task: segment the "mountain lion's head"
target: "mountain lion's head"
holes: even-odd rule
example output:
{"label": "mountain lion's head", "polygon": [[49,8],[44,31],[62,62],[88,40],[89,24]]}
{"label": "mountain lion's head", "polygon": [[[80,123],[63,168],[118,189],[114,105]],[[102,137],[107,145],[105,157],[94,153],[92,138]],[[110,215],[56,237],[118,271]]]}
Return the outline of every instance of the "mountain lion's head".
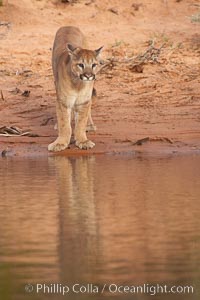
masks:
{"label": "mountain lion's head", "polygon": [[99,57],[101,51],[103,47],[98,48],[100,49],[94,50],[94,51],[75,47],[70,44],[67,44],[67,48],[71,61],[71,70],[74,76],[79,78],[80,80],[85,81],[94,81],[97,73],[100,69],[101,65],[101,61]]}

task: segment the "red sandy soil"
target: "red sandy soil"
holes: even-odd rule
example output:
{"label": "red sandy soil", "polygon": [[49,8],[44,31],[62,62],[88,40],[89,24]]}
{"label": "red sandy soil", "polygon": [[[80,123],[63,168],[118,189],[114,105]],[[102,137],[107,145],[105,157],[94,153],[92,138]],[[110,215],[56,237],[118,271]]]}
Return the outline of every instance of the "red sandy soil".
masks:
{"label": "red sandy soil", "polygon": [[[117,0],[81,0],[63,4],[56,0],[4,0],[4,6],[0,8],[0,126],[14,126],[37,135],[37,137],[17,136],[6,137],[0,135],[0,152],[4,155],[18,155],[29,156],[48,155],[47,145],[55,139],[58,133],[53,128],[56,122],[55,107],[55,92],[51,67],[51,49],[55,33],[60,26],[71,25],[78,27],[87,35],[91,50],[104,45],[105,49],[102,58],[115,60],[113,64],[102,70],[95,84],[98,96],[93,105],[93,118],[97,128],[96,133],[88,133],[89,138],[96,143],[95,148],[87,151],[79,150],[73,145],[62,154],[117,153],[200,153],[200,87],[199,83],[200,65],[200,23],[192,21],[192,16],[200,12],[200,0],[129,0],[125,1]],[[130,69],[131,60],[127,63],[127,58],[134,57],[145,52],[153,40],[157,49],[163,45],[157,62],[150,61],[145,64],[142,73]],[[141,145],[133,145],[137,140],[148,137],[148,141]],[[24,90],[30,91],[29,97],[21,96]],[[8,27],[4,22],[9,22]],[[15,93],[16,88],[20,89]]]}

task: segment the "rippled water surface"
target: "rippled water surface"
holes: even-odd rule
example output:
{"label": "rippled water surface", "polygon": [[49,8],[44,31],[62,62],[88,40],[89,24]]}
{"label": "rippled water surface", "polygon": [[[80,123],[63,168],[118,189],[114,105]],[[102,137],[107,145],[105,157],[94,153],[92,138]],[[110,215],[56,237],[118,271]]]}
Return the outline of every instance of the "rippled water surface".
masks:
{"label": "rippled water surface", "polygon": [[[162,158],[108,157],[100,156],[71,158],[63,157],[52,157],[48,159],[27,160],[10,158],[0,160],[0,300],[46,299],[136,299],[187,300],[200,299],[200,157],[168,157]],[[117,293],[109,291],[109,286],[120,286],[158,286],[194,286],[194,292],[184,294],[162,293],[152,296],[148,292],[135,294],[129,292]],[[71,290],[75,283],[86,287],[87,291],[81,293],[77,284],[76,292]],[[64,286],[69,286],[69,292],[62,296],[60,290]],[[46,290],[39,290],[39,284],[46,284]]]}

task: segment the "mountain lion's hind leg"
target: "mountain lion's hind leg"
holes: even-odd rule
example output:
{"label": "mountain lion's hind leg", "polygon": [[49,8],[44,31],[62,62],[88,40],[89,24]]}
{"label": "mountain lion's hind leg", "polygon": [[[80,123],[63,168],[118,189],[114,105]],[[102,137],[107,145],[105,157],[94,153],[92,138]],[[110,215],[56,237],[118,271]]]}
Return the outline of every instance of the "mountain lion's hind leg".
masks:
{"label": "mountain lion's hind leg", "polygon": [[88,114],[88,120],[86,128],[86,132],[92,131],[96,131],[97,128],[94,123],[92,119],[91,112],[91,106],[90,106]]}

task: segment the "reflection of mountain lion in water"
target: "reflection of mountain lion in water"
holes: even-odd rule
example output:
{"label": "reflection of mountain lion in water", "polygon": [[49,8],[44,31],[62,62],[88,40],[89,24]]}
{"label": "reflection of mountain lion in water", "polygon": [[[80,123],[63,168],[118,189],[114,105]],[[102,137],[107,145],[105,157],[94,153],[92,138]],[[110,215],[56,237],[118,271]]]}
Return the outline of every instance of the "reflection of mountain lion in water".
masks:
{"label": "reflection of mountain lion in water", "polygon": [[87,139],[86,133],[86,129],[88,118],[92,126],[93,124],[90,113],[91,113],[91,100],[95,76],[100,69],[100,60],[99,55],[101,51],[102,47],[94,51],[85,49],[85,38],[79,29],[75,27],[61,27],[58,31],[55,38],[53,49],[52,64],[57,96],[57,101],[56,105],[58,128],[58,138],[47,147],[51,151],[60,151],[68,147],[70,140],[72,131],[71,128],[71,115],[73,110],[75,114],[75,129],[74,134],[76,146],[82,149],[86,149],[93,148],[95,144],[91,141]]}

